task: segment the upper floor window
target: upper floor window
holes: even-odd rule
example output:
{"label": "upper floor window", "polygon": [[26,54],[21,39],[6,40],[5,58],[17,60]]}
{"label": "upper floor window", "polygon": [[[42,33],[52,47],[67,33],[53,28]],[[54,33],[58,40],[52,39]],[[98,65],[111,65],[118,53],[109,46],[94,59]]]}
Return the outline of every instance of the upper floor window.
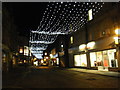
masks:
{"label": "upper floor window", "polygon": [[70,39],[71,44],[73,44],[73,36],[71,36]]}
{"label": "upper floor window", "polygon": [[93,13],[91,8],[88,12],[88,21],[92,20],[93,18]]}

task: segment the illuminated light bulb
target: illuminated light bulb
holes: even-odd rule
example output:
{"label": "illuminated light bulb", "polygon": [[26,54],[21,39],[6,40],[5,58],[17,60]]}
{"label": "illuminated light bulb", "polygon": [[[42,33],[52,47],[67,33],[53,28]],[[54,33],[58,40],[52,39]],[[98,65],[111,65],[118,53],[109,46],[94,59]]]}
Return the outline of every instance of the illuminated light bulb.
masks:
{"label": "illuminated light bulb", "polygon": [[60,3],[63,4],[63,2]]}

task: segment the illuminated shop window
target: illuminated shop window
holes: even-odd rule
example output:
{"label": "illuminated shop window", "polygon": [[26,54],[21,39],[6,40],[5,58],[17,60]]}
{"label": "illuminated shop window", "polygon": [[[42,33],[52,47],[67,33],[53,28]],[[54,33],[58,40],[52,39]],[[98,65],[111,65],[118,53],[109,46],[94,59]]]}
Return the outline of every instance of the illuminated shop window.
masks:
{"label": "illuminated shop window", "polygon": [[97,55],[97,66],[103,66],[103,59],[102,52],[100,51],[96,53]]}
{"label": "illuminated shop window", "polygon": [[118,67],[118,62],[116,58],[115,59],[115,55],[116,49],[110,49],[112,50],[108,50],[108,54],[109,62],[109,67]]}
{"label": "illuminated shop window", "polygon": [[75,55],[74,58],[74,66],[80,66],[80,62],[81,64],[80,59],[80,55]]}
{"label": "illuminated shop window", "polygon": [[87,67],[87,61],[86,54],[83,54],[79,55],[75,55],[74,58],[74,66],[78,66]]}
{"label": "illuminated shop window", "polygon": [[71,44],[73,44],[73,36],[70,37]]}
{"label": "illuminated shop window", "polygon": [[87,67],[87,61],[86,54],[82,54],[80,55],[80,59],[81,61],[80,66]]}
{"label": "illuminated shop window", "polygon": [[96,56],[96,52],[92,52],[91,54],[90,52],[90,55],[91,67],[93,67],[97,66],[97,61],[95,60],[97,60]]}
{"label": "illuminated shop window", "polygon": [[88,12],[88,21],[92,20],[93,18],[92,10],[91,8]]}
{"label": "illuminated shop window", "polygon": [[103,51],[103,63],[104,67],[108,67],[109,65],[108,61],[109,61],[108,55],[107,51]]}

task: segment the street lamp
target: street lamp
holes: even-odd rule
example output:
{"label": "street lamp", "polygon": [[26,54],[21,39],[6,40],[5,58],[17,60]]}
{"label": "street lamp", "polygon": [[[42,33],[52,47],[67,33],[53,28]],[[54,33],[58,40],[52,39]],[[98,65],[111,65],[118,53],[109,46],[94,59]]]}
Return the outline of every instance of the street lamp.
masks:
{"label": "street lamp", "polygon": [[115,44],[119,44],[120,40],[119,42],[120,38],[120,29],[117,28],[115,31],[115,34],[118,36],[114,37],[115,41]]}
{"label": "street lamp", "polygon": [[45,54],[46,55],[47,55],[46,51]]}

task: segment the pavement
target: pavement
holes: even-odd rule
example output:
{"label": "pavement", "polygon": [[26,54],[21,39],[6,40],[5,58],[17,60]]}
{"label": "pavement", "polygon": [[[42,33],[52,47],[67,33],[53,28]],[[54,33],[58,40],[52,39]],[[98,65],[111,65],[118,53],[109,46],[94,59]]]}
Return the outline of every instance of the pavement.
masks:
{"label": "pavement", "polygon": [[74,68],[69,68],[66,70],[70,70],[80,72],[89,73],[93,74],[97,74],[105,76],[115,77],[120,78],[120,72],[106,71],[92,70],[88,69]]}
{"label": "pavement", "polygon": [[[73,70],[71,71],[81,72],[88,73],[101,75],[106,76],[115,77],[120,78],[120,72],[107,71],[93,70],[89,69],[77,68],[64,68],[53,66],[52,66],[48,68],[59,68],[67,70]],[[44,67],[35,67],[37,68],[42,68],[40,69],[44,68],[42,69],[47,68],[49,67],[46,66],[47,67],[42,66]],[[33,69],[34,67],[35,66],[32,66]],[[30,67],[30,68],[31,68],[31,67]]]}
{"label": "pavement", "polygon": [[21,67],[16,68],[11,72],[7,73],[3,73],[2,87],[6,89],[7,88],[18,88],[28,90],[30,88],[118,88],[119,86],[119,80],[120,78],[118,78],[120,73],[116,72],[104,71],[93,70],[77,68],[67,68],[57,67],[53,66],[53,67],[44,66],[40,66],[36,67],[37,66],[33,66],[25,67],[27,68],[21,66]]}

